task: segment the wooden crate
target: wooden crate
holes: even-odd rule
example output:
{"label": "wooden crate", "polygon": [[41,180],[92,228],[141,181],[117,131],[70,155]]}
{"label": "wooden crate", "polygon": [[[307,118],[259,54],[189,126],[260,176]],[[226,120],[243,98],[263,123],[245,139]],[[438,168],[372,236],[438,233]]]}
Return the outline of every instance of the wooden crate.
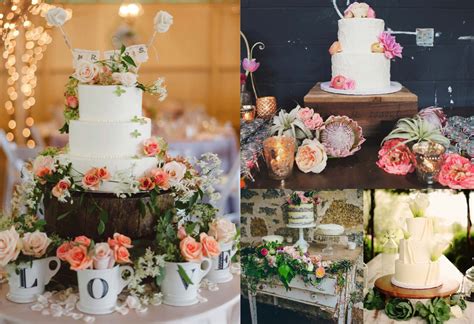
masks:
{"label": "wooden crate", "polygon": [[396,121],[401,118],[414,116],[418,111],[418,97],[412,93],[405,87],[400,91],[396,93],[383,95],[357,96],[334,94],[323,91],[320,87],[320,83],[317,83],[304,98],[305,106],[312,108],[320,114],[324,119],[332,115],[345,115],[355,120],[362,126],[365,137],[382,137],[388,134],[393,127]]}

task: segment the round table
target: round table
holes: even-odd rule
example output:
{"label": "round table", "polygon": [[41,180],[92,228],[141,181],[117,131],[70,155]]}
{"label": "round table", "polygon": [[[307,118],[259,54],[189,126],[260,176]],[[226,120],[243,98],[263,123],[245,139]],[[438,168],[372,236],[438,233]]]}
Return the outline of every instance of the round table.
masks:
{"label": "round table", "polygon": [[[186,307],[174,307],[165,305],[153,306],[148,306],[148,311],[144,313],[138,313],[132,310],[126,315],[122,315],[118,313],[114,313],[107,315],[95,315],[95,323],[149,323],[180,324],[184,323],[193,324],[235,324],[240,323],[240,277],[234,274],[234,279],[228,283],[218,284],[219,290],[214,292],[203,289],[200,295],[209,301]],[[0,323],[85,323],[81,320],[75,320],[70,317],[56,317],[44,315],[30,309],[32,304],[18,304],[10,302],[5,297],[8,291],[8,284],[4,283],[0,285]]]}

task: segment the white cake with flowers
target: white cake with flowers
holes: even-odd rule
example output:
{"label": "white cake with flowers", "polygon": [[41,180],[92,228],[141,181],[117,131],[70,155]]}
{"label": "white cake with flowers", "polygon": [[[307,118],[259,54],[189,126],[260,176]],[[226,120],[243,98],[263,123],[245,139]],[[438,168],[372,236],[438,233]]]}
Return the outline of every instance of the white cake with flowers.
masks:
{"label": "white cake with flowers", "polygon": [[385,31],[385,22],[381,19],[377,19],[375,12],[370,6],[365,3],[354,2],[345,10],[343,18],[338,21],[338,41],[334,42],[329,50],[332,57],[332,78],[329,86],[334,89],[341,90],[355,90],[361,93],[390,89],[391,83],[390,65],[393,58],[397,57],[402,58],[402,48],[391,34]]}
{"label": "white cake with flowers", "polygon": [[317,197],[316,199],[313,192],[296,191],[287,197],[287,202],[288,224],[295,226],[304,226],[314,224],[315,220],[314,214],[315,202],[317,203]]}

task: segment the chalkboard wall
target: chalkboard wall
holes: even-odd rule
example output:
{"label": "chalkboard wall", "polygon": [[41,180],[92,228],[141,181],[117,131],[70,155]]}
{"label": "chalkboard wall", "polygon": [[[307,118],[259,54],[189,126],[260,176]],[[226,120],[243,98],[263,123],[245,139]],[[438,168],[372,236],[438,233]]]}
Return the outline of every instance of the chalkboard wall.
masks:
{"label": "chalkboard wall", "polygon": [[[416,37],[412,35],[397,35],[397,39],[404,47],[403,60],[398,59],[392,63],[392,80],[400,82],[419,96],[419,106],[424,107],[436,104],[443,107],[473,107],[474,112],[474,0],[366,0],[374,8],[378,17],[385,20],[386,28],[396,31],[414,32],[418,28],[434,28],[435,34],[434,47],[420,47],[416,45]],[[263,51],[255,50],[254,55],[262,65],[255,75],[260,95],[276,95],[280,107],[292,108],[296,102],[303,103],[303,97],[316,82],[331,80],[331,64],[328,48],[337,38],[337,22],[339,18],[331,0],[241,0],[241,28],[251,43],[262,41],[267,46]],[[343,12],[351,0],[336,0],[338,8]],[[242,45],[242,58],[246,55]]]}

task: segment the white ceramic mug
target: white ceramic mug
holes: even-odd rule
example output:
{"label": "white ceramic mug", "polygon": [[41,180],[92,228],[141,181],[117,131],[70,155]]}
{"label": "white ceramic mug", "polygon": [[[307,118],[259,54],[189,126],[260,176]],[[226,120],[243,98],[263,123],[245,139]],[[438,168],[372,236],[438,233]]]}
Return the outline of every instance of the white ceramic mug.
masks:
{"label": "white ceramic mug", "polygon": [[[117,301],[117,297],[130,281],[134,273],[132,266],[118,266],[118,265],[113,268],[109,269],[93,270],[89,269],[77,271],[79,292],[79,301],[76,308],[85,313],[99,315],[102,314],[108,314],[114,311]],[[125,271],[129,271],[131,273],[126,281],[122,277]]]}
{"label": "white ceramic mug", "polygon": [[[44,294],[45,287],[51,279],[59,270],[61,265],[60,260],[56,257],[50,257],[48,258],[39,259],[31,262],[22,263],[18,266],[12,265],[7,266],[9,287],[9,291],[7,295],[7,299],[13,302],[20,303],[30,303],[35,301],[38,295]],[[53,270],[50,269],[50,263],[54,261],[55,262],[55,266]]]}
{"label": "white ceramic mug", "polygon": [[216,283],[223,283],[232,280],[233,276],[231,272],[230,273],[231,260],[237,251],[235,240],[227,243],[219,243],[221,252],[217,257],[212,257],[212,266],[209,272],[205,277],[210,281]]}
{"label": "white ceramic mug", "polygon": [[[204,258],[200,263],[190,262],[184,262],[180,263],[168,262],[165,263],[163,280],[161,284],[161,291],[163,295],[163,303],[172,306],[186,306],[198,303],[198,290],[202,279],[211,270],[212,261],[208,258]],[[193,284],[186,283],[181,277],[179,273],[179,266],[181,266]]]}

